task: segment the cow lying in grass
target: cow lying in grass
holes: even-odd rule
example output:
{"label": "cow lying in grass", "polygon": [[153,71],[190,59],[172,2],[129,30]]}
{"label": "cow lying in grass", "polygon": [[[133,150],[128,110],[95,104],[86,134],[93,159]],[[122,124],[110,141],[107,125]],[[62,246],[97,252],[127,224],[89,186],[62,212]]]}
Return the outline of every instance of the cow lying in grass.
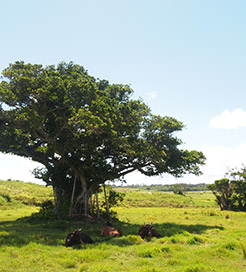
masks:
{"label": "cow lying in grass", "polygon": [[156,230],[155,229],[151,224],[147,224],[143,226],[142,226],[139,231],[139,235],[140,235],[142,239],[148,238],[149,239],[154,238],[152,237],[160,238],[163,236]]}
{"label": "cow lying in grass", "polygon": [[67,247],[70,246],[85,244],[89,244],[93,243],[93,240],[86,234],[81,231],[81,229],[77,230],[75,230],[75,231],[69,234],[68,235],[66,239],[65,244]]}
{"label": "cow lying in grass", "polygon": [[116,229],[117,228],[113,228],[110,222],[107,222],[105,226],[102,229],[101,233],[101,237],[109,236],[114,237],[118,237],[122,236],[121,231]]}

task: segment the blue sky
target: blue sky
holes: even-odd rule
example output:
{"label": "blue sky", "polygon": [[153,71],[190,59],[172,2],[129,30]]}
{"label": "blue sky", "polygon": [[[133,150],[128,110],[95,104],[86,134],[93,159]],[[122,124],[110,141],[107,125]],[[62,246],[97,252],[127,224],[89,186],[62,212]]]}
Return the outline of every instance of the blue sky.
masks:
{"label": "blue sky", "polygon": [[[17,60],[46,65],[72,61],[85,67],[93,77],[108,80],[112,83],[130,84],[134,91],[134,97],[141,97],[151,108],[153,113],[175,117],[186,125],[185,131],[177,134],[184,142],[183,148],[203,151],[208,160],[203,169],[204,175],[200,177],[188,176],[178,180],[166,175],[160,178],[148,178],[136,173],[126,177],[128,183],[172,183],[177,182],[200,183],[212,183],[215,179],[222,178],[227,168],[239,166],[246,162],[246,56],[245,52],[246,48],[246,1],[208,0],[204,1],[190,0],[155,0],[151,1],[141,0],[74,0],[66,1],[62,0],[24,1],[13,0],[1,2],[0,32],[1,36],[0,51],[0,71]],[[27,181],[35,181],[29,171],[37,165],[22,158],[0,154],[0,179],[17,179]]]}

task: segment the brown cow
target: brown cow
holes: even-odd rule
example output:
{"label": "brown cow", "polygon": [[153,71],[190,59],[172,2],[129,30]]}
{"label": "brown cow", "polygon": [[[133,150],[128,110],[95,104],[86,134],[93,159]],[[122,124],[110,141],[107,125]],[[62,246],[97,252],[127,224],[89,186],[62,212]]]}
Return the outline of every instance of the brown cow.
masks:
{"label": "brown cow", "polygon": [[89,244],[93,243],[93,241],[90,236],[89,236],[83,232],[82,231],[81,229],[77,230],[73,231],[75,232],[70,233],[67,235],[65,243],[66,247],[71,246],[84,244],[88,243]]}
{"label": "brown cow", "polygon": [[159,238],[163,237],[162,236],[151,224],[147,224],[143,226],[142,226],[139,231],[139,235],[140,235],[142,239],[148,238],[150,239],[154,237]]}
{"label": "brown cow", "polygon": [[103,227],[100,236],[101,234],[101,237],[109,236],[114,237],[118,237],[122,236],[121,231],[116,229],[117,228],[113,228],[110,222],[107,222],[105,226]]}

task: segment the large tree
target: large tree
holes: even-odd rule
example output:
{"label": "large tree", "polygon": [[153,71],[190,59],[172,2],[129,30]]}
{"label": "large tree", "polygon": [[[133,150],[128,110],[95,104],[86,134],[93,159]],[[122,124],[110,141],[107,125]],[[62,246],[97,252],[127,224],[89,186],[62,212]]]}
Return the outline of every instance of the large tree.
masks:
{"label": "large tree", "polygon": [[142,100],[130,98],[133,92],[129,85],[111,84],[105,80],[95,79],[81,66],[70,63],[61,63],[56,66],[47,66],[27,64],[23,62],[17,62],[8,66],[2,73],[3,78],[0,84],[0,151],[29,158],[42,164],[44,168],[35,170],[35,175],[53,187],[57,212],[65,211],[70,214],[81,211],[87,214],[88,210],[88,199],[98,189],[99,185],[111,180],[119,179],[136,170],[148,176],[160,175],[166,172],[178,177],[186,173],[201,174],[199,166],[204,164],[205,158],[201,152],[183,150],[179,148],[182,141],[175,136],[175,132],[182,130],[184,126],[183,123],[171,117],[164,117],[152,115],[150,110]]}

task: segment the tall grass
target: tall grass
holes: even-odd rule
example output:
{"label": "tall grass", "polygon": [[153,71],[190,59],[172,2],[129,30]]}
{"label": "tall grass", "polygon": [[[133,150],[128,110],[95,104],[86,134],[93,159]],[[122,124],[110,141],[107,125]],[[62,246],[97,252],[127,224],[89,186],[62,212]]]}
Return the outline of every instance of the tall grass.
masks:
{"label": "tall grass", "polygon": [[[1,206],[0,215],[0,271],[105,271],[149,271],[173,271],[177,272],[220,271],[230,271],[237,272],[246,271],[245,244],[246,214],[241,212],[237,213],[220,211],[218,207],[213,204],[213,198],[209,199],[209,194],[197,193],[190,194],[185,197],[168,193],[146,194],[140,192],[127,195],[128,200],[114,210],[118,213],[118,220],[114,221],[113,225],[122,230],[123,236],[116,238],[100,238],[100,231],[104,223],[103,221],[95,222],[59,220],[31,221],[26,217],[39,208],[37,206],[24,204],[15,208],[11,207],[7,202]],[[90,245],[83,245],[79,248],[66,248],[64,244],[66,235],[77,228],[81,228],[92,237],[95,243]],[[163,236],[159,239],[153,239],[149,242],[143,241],[137,232],[143,223],[152,223]],[[21,183],[16,183],[11,190],[23,190],[26,185]],[[33,196],[30,192],[29,197],[40,199],[34,185]],[[50,188],[40,187],[47,191],[44,195],[46,199],[50,198]],[[11,191],[0,191],[0,193],[7,194],[16,201]],[[155,204],[152,208],[150,200]],[[226,218],[225,214],[229,214],[229,219]]]}

